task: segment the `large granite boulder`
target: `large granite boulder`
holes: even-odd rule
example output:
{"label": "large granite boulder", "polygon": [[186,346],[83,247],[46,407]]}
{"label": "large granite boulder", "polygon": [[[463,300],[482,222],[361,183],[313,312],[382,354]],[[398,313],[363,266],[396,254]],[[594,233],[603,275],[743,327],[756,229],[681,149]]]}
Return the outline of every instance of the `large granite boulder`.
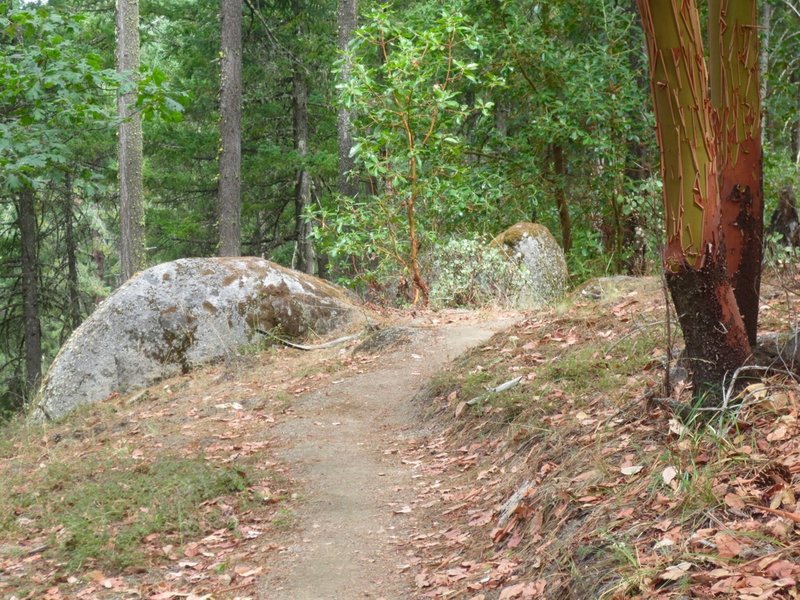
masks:
{"label": "large granite boulder", "polygon": [[534,308],[551,303],[563,297],[568,286],[569,276],[564,252],[548,229],[540,224],[520,221],[493,239],[490,245],[502,249],[509,259],[518,264],[526,280],[520,290],[514,303],[519,308]]}
{"label": "large granite boulder", "polygon": [[276,331],[293,338],[308,333],[324,334],[338,327],[364,319],[364,315],[343,290],[314,277],[295,272],[259,258],[194,258],[161,264],[139,273],[116,291],[76,330],[64,345],[47,373],[33,417],[39,419],[56,419],[78,406],[104,399],[114,392],[124,392],[148,386],[161,379],[186,372],[194,366],[230,356],[265,332]]}

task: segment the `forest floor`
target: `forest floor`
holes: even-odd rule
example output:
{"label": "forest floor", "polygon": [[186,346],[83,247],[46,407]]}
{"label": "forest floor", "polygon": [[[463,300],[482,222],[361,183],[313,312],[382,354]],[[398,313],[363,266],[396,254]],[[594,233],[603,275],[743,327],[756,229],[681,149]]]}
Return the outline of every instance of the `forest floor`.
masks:
{"label": "forest floor", "polygon": [[[706,424],[682,424],[659,401],[665,361],[664,301],[658,280],[621,278],[584,285],[562,306],[525,315],[498,311],[386,312],[379,330],[347,345],[307,352],[274,345],[82,410],[56,424],[41,426],[16,421],[0,429],[0,599],[89,599],[292,600],[419,599],[510,600],[530,598],[799,598],[800,550],[795,529],[800,521],[800,387],[791,377],[773,376],[752,382],[737,398],[738,409],[725,415],[707,414]],[[800,277],[787,274],[763,287],[762,330],[779,330],[796,321]],[[674,398],[685,401],[689,392],[678,385]]]}

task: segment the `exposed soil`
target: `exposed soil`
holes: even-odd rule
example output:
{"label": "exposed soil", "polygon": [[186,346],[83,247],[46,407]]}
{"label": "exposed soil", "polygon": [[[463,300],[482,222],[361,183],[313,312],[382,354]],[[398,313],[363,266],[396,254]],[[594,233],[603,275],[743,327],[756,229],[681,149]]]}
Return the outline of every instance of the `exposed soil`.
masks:
{"label": "exposed soil", "polygon": [[[0,433],[0,599],[193,600],[505,600],[613,598],[800,598],[800,547],[796,542],[800,511],[800,383],[785,372],[752,384],[737,398],[736,419],[716,416],[711,429],[684,426],[654,397],[662,388],[667,340],[663,330],[663,298],[658,279],[605,278],[582,286],[564,306],[527,315],[462,312],[396,314],[365,339],[309,352],[277,345],[159,383],[148,390],[99,402],[51,425],[11,424]],[[790,273],[792,287],[765,287],[761,308],[762,331],[777,336],[799,315],[800,275]],[[676,384],[671,400],[687,402],[691,390]],[[224,475],[240,483],[213,489],[207,484]],[[175,499],[195,496],[176,518]]]}
{"label": "exposed soil", "polygon": [[[175,599],[327,600],[365,598],[403,599],[417,597],[412,557],[406,557],[419,518],[421,531],[426,524],[417,500],[418,487],[429,480],[408,449],[425,442],[423,407],[413,403],[414,394],[448,361],[516,321],[516,314],[448,312],[391,318],[375,333],[360,341],[308,353],[279,346],[167,380],[141,392],[111,398],[81,410],[58,423],[41,426],[18,425],[5,431],[0,448],[0,517],[0,599]],[[193,529],[188,535],[174,526],[157,528],[124,551],[140,553],[136,563],[120,564],[124,532],[139,526],[140,516],[164,507],[129,504],[124,520],[103,526],[99,516],[116,498],[97,495],[94,514],[78,514],[58,498],[79,498],[127,471],[131,477],[157,471],[164,464],[190,464],[198,458],[213,471],[232,468],[246,474],[247,488],[204,501],[195,512]],[[84,535],[73,519],[86,517],[105,540],[101,551],[81,546],[87,554],[79,566],[66,564],[77,553],[72,540]],[[59,494],[51,494],[54,476],[58,486]]]}
{"label": "exposed soil", "polygon": [[442,365],[514,322],[508,317],[483,320],[470,313],[459,313],[434,323],[421,319],[411,324],[419,329],[398,348],[391,348],[374,370],[343,380],[335,380],[325,387],[306,396],[294,405],[294,417],[279,424],[274,433],[283,440],[286,449],[281,453],[295,475],[301,477],[302,502],[298,510],[301,529],[291,545],[281,553],[258,597],[280,600],[329,600],[363,598],[413,598],[413,583],[404,578],[402,545],[416,525],[411,504],[416,497],[414,465],[403,459],[402,447],[411,438],[421,435],[420,407],[411,403],[414,395]]}

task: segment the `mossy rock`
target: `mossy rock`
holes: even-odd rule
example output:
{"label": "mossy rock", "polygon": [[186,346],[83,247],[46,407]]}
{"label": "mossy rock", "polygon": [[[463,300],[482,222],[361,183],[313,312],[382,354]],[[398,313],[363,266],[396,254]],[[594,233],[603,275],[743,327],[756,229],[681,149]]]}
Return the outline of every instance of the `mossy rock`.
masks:
{"label": "mossy rock", "polygon": [[569,279],[569,274],[564,253],[556,240],[546,227],[538,223],[520,222],[507,229],[492,240],[490,246],[502,249],[507,257],[520,267],[526,279],[526,284],[518,295],[515,304],[518,308],[533,308],[552,303],[562,298],[567,290]]}

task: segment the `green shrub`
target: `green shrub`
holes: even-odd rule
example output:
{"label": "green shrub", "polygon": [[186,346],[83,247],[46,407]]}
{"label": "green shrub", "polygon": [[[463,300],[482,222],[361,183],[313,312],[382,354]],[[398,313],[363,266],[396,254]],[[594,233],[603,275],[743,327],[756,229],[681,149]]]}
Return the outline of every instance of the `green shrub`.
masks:
{"label": "green shrub", "polygon": [[431,283],[430,298],[431,305],[435,308],[454,307],[478,307],[490,305],[510,305],[520,292],[526,280],[519,268],[507,259],[499,249],[489,246],[485,241],[478,239],[451,239],[443,245],[435,248],[427,261],[428,278]]}

